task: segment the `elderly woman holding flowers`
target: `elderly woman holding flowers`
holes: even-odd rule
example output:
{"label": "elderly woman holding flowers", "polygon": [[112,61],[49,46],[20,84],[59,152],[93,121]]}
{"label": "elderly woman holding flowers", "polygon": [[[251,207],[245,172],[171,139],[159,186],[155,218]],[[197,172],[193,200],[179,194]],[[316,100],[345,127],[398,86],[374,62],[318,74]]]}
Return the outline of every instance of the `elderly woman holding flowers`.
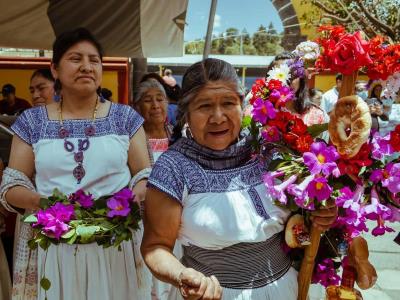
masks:
{"label": "elderly woman holding flowers", "polygon": [[[179,103],[178,116],[179,122],[174,131],[175,142],[157,161],[149,179],[145,205],[145,230],[142,245],[142,253],[148,266],[156,277],[175,286],[170,295],[170,299],[234,299],[241,300],[276,299],[297,299],[297,273],[291,266],[291,261],[281,248],[282,232],[289,214],[287,210],[274,205],[270,196],[266,191],[262,176],[265,169],[258,159],[252,157],[252,148],[249,139],[241,134],[243,92],[239,85],[235,70],[230,64],[218,59],[207,59],[190,66],[183,78],[183,97]],[[336,217],[336,209],[328,209],[315,212],[314,225],[327,229]],[[182,243],[184,255],[180,262],[172,253],[176,238]]]}
{"label": "elderly woman holding flowers", "polygon": [[[41,197],[52,199],[53,189],[58,188],[58,194],[72,195],[69,199],[64,197],[69,204],[56,203],[50,208],[38,212],[36,226],[43,226],[43,233],[58,239],[64,235],[68,229],[66,223],[72,219],[83,224],[95,217],[83,214],[83,208],[97,206],[92,200],[105,196],[115,194],[101,214],[109,218],[117,217],[124,218],[128,214],[127,204],[132,197],[131,191],[125,189],[130,181],[137,200],[143,199],[150,165],[143,127],[143,119],[130,107],[106,101],[99,94],[102,77],[102,48],[90,32],[82,27],[59,35],[53,46],[53,55],[51,69],[55,79],[56,102],[25,111],[17,120],[12,128],[16,134],[13,140],[9,166],[4,172],[0,196],[2,204],[11,211],[22,213],[43,208]],[[132,242],[121,242],[119,251],[115,248],[105,248],[83,240],[91,235],[88,231],[80,232],[80,241],[86,244],[61,243],[50,245],[46,251],[28,249],[28,240],[34,238],[28,224],[23,225],[17,246],[14,273],[13,299],[60,299],[146,299],[145,295],[139,295],[134,252]],[[73,205],[80,207],[79,214],[73,211]]]}

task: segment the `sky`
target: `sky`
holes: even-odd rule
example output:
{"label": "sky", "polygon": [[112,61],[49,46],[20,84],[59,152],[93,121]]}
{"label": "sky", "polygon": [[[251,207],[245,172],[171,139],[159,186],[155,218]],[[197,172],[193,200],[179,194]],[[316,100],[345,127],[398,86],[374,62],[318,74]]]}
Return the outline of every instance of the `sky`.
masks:
{"label": "sky", "polygon": [[[276,9],[269,0],[218,0],[214,24],[213,33],[217,35],[225,31],[228,27],[233,27],[243,31],[244,27],[250,34],[256,32],[261,24],[267,27],[271,21],[279,33],[283,31],[283,26]],[[184,37],[186,42],[198,39],[204,39],[207,30],[207,26],[211,2],[211,0],[189,0]]]}

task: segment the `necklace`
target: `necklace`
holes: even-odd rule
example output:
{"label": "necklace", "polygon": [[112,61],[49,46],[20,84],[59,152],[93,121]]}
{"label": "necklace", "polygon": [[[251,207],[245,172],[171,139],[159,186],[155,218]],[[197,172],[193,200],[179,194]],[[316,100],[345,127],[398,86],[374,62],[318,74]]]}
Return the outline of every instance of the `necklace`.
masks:
{"label": "necklace", "polygon": [[76,153],[75,150],[75,144],[67,139],[70,135],[70,132],[65,128],[63,124],[62,107],[62,99],[58,108],[60,127],[58,134],[61,139],[64,139],[64,149],[69,153],[73,152],[75,161],[77,165],[73,170],[73,175],[77,181],[78,184],[80,184],[86,173],[86,172],[83,166],[84,155],[84,151],[88,150],[90,145],[89,137],[95,136],[95,129],[94,122],[95,122],[99,104],[98,98],[97,96],[95,107],[93,111],[92,120],[91,124],[84,128],[85,139],[78,139],[78,145]]}

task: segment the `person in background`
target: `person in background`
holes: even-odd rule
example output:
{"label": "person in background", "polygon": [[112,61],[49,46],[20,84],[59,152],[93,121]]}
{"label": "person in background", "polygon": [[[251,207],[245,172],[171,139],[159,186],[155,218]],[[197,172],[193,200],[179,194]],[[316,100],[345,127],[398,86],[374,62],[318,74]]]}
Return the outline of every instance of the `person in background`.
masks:
{"label": "person in background", "polygon": [[55,81],[51,73],[50,69],[38,69],[31,75],[29,90],[31,94],[33,106],[47,105],[53,102],[55,93],[54,86]]}
{"label": "person in background", "polygon": [[337,101],[339,96],[339,91],[341,87],[342,83],[343,76],[339,73],[336,77],[336,86],[324,93],[321,100],[321,108],[325,113],[329,115]]}
{"label": "person in background", "polygon": [[[141,250],[146,263],[156,278],[174,285],[168,299],[253,300],[297,299],[297,273],[291,266],[291,261],[281,246],[281,237],[290,210],[276,206],[267,192],[262,177],[266,167],[252,157],[251,140],[240,133],[243,114],[242,107],[244,94],[233,66],[222,60],[208,58],[189,67],[183,77],[182,98],[178,105],[178,122],[172,138],[173,143],[157,161],[149,178],[145,204],[145,227]],[[337,217],[337,208],[333,207],[322,211],[314,211],[313,225],[323,230],[329,228]],[[178,260],[172,253],[177,238],[184,247],[182,260]]]}
{"label": "person in background", "polygon": [[18,97],[16,97],[16,88],[11,84],[5,84],[2,88],[1,92],[3,96],[3,100],[0,101],[0,114],[13,115],[17,115],[21,113],[26,109],[31,108],[31,104],[28,101]]}
{"label": "person in background", "polygon": [[145,131],[149,146],[152,152],[154,161],[156,161],[161,154],[167,150],[169,142],[169,139],[172,133],[172,126],[167,123],[167,114],[168,100],[163,86],[156,79],[150,78],[139,84],[133,95],[134,101],[134,107],[144,119],[144,123],[143,126]]}
{"label": "person in background", "polygon": [[105,99],[111,101],[113,101],[112,96],[112,91],[106,88],[102,88],[101,90],[101,94],[104,98]]}
{"label": "person in background", "polygon": [[162,77],[165,83],[172,87],[176,86],[177,83],[175,79],[172,75],[172,70],[170,69],[165,69],[164,74],[164,76]]}
{"label": "person in background", "polygon": [[391,103],[386,103],[388,101],[385,101],[386,106],[382,98],[382,93],[383,87],[381,81],[373,81],[369,83],[368,98],[367,97],[366,102],[369,106],[372,119],[372,124],[371,128],[380,131],[380,120],[384,121],[388,121],[391,108]]}
{"label": "person in background", "polygon": [[368,95],[367,82],[362,80],[357,80],[355,84],[355,90],[356,94],[360,97],[365,101],[368,97]]}
{"label": "person in background", "polygon": [[322,91],[316,88],[313,88],[309,90],[310,101],[315,105],[319,107],[320,107],[321,102],[323,93]]}

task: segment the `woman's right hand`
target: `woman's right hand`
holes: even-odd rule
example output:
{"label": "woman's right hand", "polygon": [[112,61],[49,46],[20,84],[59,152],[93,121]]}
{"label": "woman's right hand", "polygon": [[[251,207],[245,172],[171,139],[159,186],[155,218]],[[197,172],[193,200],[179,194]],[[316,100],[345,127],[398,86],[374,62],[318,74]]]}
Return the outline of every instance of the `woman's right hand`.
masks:
{"label": "woman's right hand", "polygon": [[179,289],[181,294],[184,299],[195,300],[220,300],[222,297],[222,289],[216,277],[214,276],[207,277],[203,274],[191,268],[186,268],[180,273],[179,278]]}

